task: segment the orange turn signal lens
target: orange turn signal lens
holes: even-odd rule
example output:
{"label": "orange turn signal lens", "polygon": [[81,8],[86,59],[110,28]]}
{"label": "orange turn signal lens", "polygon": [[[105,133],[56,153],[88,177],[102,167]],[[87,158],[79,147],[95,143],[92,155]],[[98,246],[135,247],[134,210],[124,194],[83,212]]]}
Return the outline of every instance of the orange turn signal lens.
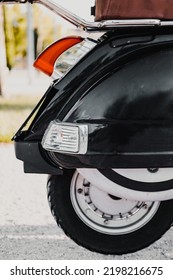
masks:
{"label": "orange turn signal lens", "polygon": [[51,45],[41,53],[34,63],[34,67],[39,70],[45,73],[46,75],[51,76],[54,70],[54,65],[58,57],[64,52],[73,46],[83,41],[83,38],[79,37],[66,37],[57,41]]}

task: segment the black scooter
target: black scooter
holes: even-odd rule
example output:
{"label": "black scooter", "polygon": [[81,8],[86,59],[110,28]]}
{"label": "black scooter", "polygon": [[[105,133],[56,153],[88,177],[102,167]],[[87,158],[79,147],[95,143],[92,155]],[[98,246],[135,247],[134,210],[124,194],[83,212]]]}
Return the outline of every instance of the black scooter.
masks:
{"label": "black scooter", "polygon": [[[51,77],[53,81],[45,94],[14,137],[16,157],[24,162],[24,172],[29,173],[44,173],[49,174],[47,186],[48,190],[48,199],[52,213],[58,224],[70,238],[80,245],[93,251],[105,254],[123,254],[137,251],[148,246],[160,238],[171,226],[173,222],[173,49],[173,21],[161,21],[157,19],[125,20],[107,20],[99,22],[88,22],[78,17],[60,6],[52,0],[40,0],[38,1],[2,1],[0,2],[41,3],[85,32],[89,37],[71,36],[60,39],[47,48],[36,60],[34,66]],[[25,128],[29,122],[29,128]],[[97,37],[92,35],[97,33]]]}

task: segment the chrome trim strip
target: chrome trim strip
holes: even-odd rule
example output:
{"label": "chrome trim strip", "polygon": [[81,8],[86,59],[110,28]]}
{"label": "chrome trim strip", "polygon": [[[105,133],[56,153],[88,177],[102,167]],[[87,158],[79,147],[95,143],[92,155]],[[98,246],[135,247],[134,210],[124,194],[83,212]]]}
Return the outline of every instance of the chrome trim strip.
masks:
{"label": "chrome trim strip", "polygon": [[129,152],[121,153],[117,153],[117,155],[124,155],[122,156],[126,155],[128,156],[131,155],[135,155],[133,156],[140,155],[173,155],[173,151],[167,151],[165,152]]}
{"label": "chrome trim strip", "polygon": [[160,25],[163,26],[173,26],[173,21],[161,21]]}
{"label": "chrome trim strip", "polygon": [[[75,48],[80,45],[80,53],[81,53],[80,57],[76,57],[77,55],[77,53],[74,53],[71,57],[73,56],[74,62],[73,64],[69,65],[68,69],[64,73],[58,70],[58,67],[56,67],[56,63],[58,62],[60,57],[64,55],[65,52],[58,57],[54,65],[54,70],[51,76],[52,80],[59,79],[60,79],[66,75],[81,59],[97,45],[97,43],[87,38],[81,42],[72,47],[67,50],[69,54],[70,52],[70,50]],[[63,62],[67,62],[68,58],[70,57],[70,55],[66,58],[67,57],[63,57]]]}

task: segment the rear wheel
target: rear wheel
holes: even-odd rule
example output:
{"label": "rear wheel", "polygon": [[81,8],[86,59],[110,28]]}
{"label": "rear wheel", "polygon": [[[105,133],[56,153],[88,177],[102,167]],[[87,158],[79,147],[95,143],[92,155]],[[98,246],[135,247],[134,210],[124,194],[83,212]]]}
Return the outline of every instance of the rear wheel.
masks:
{"label": "rear wheel", "polygon": [[80,174],[76,171],[66,170],[63,176],[50,176],[48,180],[48,198],[52,212],[58,224],[70,238],[74,240],[78,244],[90,250],[105,254],[121,254],[130,253],[139,250],[148,246],[161,237],[171,226],[173,219],[172,211],[173,211],[173,200],[161,202],[147,202],[129,200],[113,196],[110,194],[102,191],[93,185]]}

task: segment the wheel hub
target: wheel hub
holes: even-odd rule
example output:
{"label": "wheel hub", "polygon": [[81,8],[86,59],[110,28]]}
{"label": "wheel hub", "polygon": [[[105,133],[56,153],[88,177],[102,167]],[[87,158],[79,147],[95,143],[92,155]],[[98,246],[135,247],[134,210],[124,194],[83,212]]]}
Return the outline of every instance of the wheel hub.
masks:
{"label": "wheel hub", "polygon": [[73,206],[77,214],[81,220],[90,227],[99,232],[106,234],[116,235],[117,234],[125,234],[136,230],[146,224],[153,216],[157,210],[159,206],[160,202],[145,202],[129,200],[121,198],[113,197],[109,194],[99,189],[92,184],[81,176],[80,174],[76,172],[73,178],[71,185],[71,198]]}

